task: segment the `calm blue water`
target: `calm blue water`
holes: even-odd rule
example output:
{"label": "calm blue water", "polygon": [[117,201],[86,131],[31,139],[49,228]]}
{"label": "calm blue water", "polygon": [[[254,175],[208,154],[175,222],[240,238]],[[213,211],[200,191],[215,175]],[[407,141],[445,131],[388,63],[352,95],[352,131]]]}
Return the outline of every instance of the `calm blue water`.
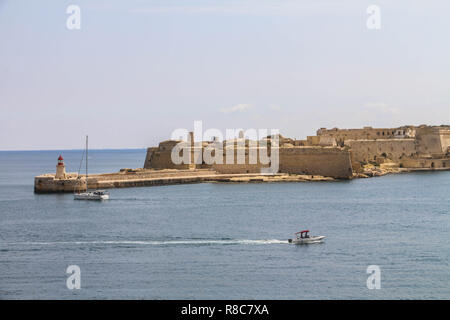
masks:
{"label": "calm blue water", "polygon": [[[404,174],[342,182],[250,184],[202,184],[120,189],[111,189],[111,200],[102,203],[74,201],[71,194],[37,195],[33,194],[33,179],[36,174],[54,171],[59,151],[38,152],[0,152],[0,298],[5,299],[225,299],[340,299],[450,299],[449,238],[450,172]],[[142,167],[146,150],[94,151],[90,152],[90,172],[112,172],[124,167]],[[327,235],[326,243],[306,246],[289,245],[283,241],[302,228],[310,228],[313,234]],[[74,264],[81,268],[81,290],[69,290],[66,286],[66,267]],[[366,286],[368,265],[378,265],[381,269],[381,290],[369,290]],[[68,171],[78,171],[82,151],[63,151]]]}

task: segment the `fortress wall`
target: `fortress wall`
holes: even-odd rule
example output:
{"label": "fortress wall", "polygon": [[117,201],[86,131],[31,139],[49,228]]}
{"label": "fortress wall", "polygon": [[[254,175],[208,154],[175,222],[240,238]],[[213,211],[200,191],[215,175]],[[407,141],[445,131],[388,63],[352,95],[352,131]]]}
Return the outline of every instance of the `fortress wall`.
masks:
{"label": "fortress wall", "polygon": [[440,135],[442,150],[445,153],[449,150],[450,146],[450,129],[446,129],[448,130],[442,130],[440,131]]}
{"label": "fortress wall", "polygon": [[336,148],[306,147],[292,147],[290,148],[280,148],[280,172],[287,173],[313,175],[318,175],[336,178],[347,179],[351,177],[353,173],[349,151]]}
{"label": "fortress wall", "polygon": [[420,154],[432,154],[445,152],[443,147],[441,143],[441,137],[438,129],[430,127],[423,128],[418,128],[416,137],[417,143],[417,148]]}
{"label": "fortress wall", "polygon": [[339,128],[330,129],[322,128],[317,131],[317,136],[327,136],[335,138],[336,142],[341,143],[347,140],[365,140],[388,139],[397,139],[410,138],[414,137],[415,133],[415,129],[410,126],[403,126],[405,127],[391,128],[379,128],[365,127],[361,129],[337,129]]}
{"label": "fortress wall", "polygon": [[403,157],[410,157],[416,153],[415,139],[379,139],[377,140],[349,140],[345,142],[345,145],[349,146],[351,150],[352,160],[354,162],[364,162],[373,161],[380,157],[383,157],[385,153],[389,159],[396,161]]}
{"label": "fortress wall", "polygon": [[306,143],[305,145],[310,146],[316,146],[318,145],[320,140],[319,136],[307,136]]}
{"label": "fortress wall", "polygon": [[411,159],[405,158],[407,159],[402,159],[400,162],[401,166],[405,168],[419,168],[424,169],[422,168],[430,169],[434,168],[437,169],[450,168],[450,159],[446,158],[435,159],[423,158],[415,159]]}
{"label": "fortress wall", "polygon": [[[223,150],[223,157],[222,164],[212,164],[212,165],[205,163],[205,159],[202,159],[202,164],[196,164],[196,169],[212,169],[220,173],[260,173],[262,168],[267,166],[260,163],[258,156],[256,164],[249,164],[249,151],[247,147],[245,150],[245,164],[238,164],[236,160],[230,164],[226,164],[226,150]],[[164,150],[160,147],[156,148],[148,148],[146,158],[144,165],[144,169],[155,169],[159,170],[164,169],[181,169],[185,170],[190,168],[189,164],[183,164],[177,165],[172,162],[171,155],[171,148]],[[234,159],[237,159],[237,148],[234,148]]]}
{"label": "fortress wall", "polygon": [[157,147],[150,147],[148,148],[147,149],[146,156],[144,162],[143,168],[151,169],[151,163],[152,157],[154,154],[158,149]]}
{"label": "fortress wall", "polygon": [[171,148],[163,149],[163,150],[154,146],[153,148],[148,148],[144,166],[145,169],[189,169],[189,164],[173,164],[171,157]]}
{"label": "fortress wall", "polygon": [[[339,148],[325,147],[281,147],[279,150],[279,161],[280,163],[279,172],[304,174],[309,175],[318,175],[337,178],[349,178],[352,174],[352,167],[350,161],[350,153]],[[224,150],[223,164],[214,164],[210,165],[204,164],[196,167],[210,168],[221,174],[233,174],[260,173],[262,168],[268,168],[269,164],[262,164],[258,155],[257,163],[253,164],[249,163],[249,151],[246,147],[245,154],[245,164],[239,164],[235,162],[230,164],[226,163],[226,150]],[[162,150],[160,148],[148,148],[144,169],[189,169],[189,165],[173,165],[171,158],[171,149]],[[236,147],[234,150],[236,160],[237,150]]]}
{"label": "fortress wall", "polygon": [[307,146],[335,146],[337,145],[335,137],[327,135],[320,135],[318,136],[307,136],[306,144],[303,145]]}
{"label": "fortress wall", "polygon": [[337,141],[354,140],[358,140],[362,139],[369,140],[379,139],[391,137],[394,137],[397,133],[396,129],[388,128],[372,128],[368,127],[361,129],[329,129],[331,130],[324,129],[320,129],[316,132],[318,136],[329,136],[334,137]]}
{"label": "fortress wall", "polygon": [[261,173],[261,170],[264,166],[260,164],[213,164],[212,167],[216,172],[224,174],[230,174],[234,173],[238,174],[245,173]]}
{"label": "fortress wall", "polygon": [[308,140],[309,137],[308,136],[306,140],[294,140],[293,143],[294,146],[312,146],[312,145]]}
{"label": "fortress wall", "polygon": [[327,136],[319,136],[319,145],[322,146],[331,146],[335,147],[337,145],[336,140],[335,138]]}
{"label": "fortress wall", "polygon": [[223,151],[224,153],[222,164],[218,164],[216,163],[212,164],[212,169],[219,173],[228,174],[234,173],[238,174],[251,173],[261,173],[262,168],[268,167],[268,165],[265,165],[260,162],[260,157],[257,149],[256,154],[257,158],[255,163],[250,164],[249,149],[245,147],[245,163],[241,164],[237,163],[238,148],[234,148],[234,163],[230,164],[226,163],[226,150]]}
{"label": "fortress wall", "polygon": [[[286,173],[312,175],[318,175],[336,178],[348,178],[352,176],[352,167],[350,161],[350,156],[349,152],[338,148],[306,147],[282,147],[278,149],[279,151],[279,173]],[[245,158],[245,164],[213,164],[212,168],[219,173],[232,173],[236,174],[253,173],[260,173],[262,168],[266,168],[271,166],[260,163],[259,158],[257,164],[249,164],[248,151]]]}

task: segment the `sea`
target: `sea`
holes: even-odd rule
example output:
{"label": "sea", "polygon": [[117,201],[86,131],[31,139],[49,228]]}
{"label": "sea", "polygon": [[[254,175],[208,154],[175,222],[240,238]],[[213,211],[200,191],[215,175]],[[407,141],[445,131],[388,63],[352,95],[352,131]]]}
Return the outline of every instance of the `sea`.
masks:
{"label": "sea", "polygon": [[[101,202],[75,201],[72,194],[35,194],[33,190],[34,176],[55,171],[58,155],[64,156],[67,172],[78,172],[83,150],[59,151],[16,151],[0,152],[0,299],[450,299],[450,233],[450,172],[420,172],[389,175],[375,178],[330,182],[242,183],[211,183],[114,189],[110,190],[110,200]],[[145,156],[145,149],[129,150],[89,150],[89,169],[91,173],[116,172],[122,168],[142,168]],[[311,235],[325,235],[324,243],[305,245],[290,245],[286,240],[302,229],[309,229]]]}

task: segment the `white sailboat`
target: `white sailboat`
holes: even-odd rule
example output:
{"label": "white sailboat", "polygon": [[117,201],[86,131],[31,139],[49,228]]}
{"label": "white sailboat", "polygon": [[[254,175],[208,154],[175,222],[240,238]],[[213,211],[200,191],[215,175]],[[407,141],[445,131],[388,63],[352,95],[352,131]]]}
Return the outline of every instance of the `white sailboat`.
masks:
{"label": "white sailboat", "polygon": [[75,192],[74,197],[75,200],[105,200],[109,199],[109,192],[108,192],[104,190],[93,190],[89,191],[88,186],[88,136],[86,136],[86,152],[85,150],[86,156],[86,188],[85,192]]}

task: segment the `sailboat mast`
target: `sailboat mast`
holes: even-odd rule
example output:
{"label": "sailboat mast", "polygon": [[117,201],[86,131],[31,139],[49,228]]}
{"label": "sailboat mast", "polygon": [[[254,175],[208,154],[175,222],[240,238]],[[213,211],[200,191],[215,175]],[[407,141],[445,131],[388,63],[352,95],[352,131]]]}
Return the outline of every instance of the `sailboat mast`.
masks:
{"label": "sailboat mast", "polygon": [[88,192],[88,135],[86,135],[86,192]]}

